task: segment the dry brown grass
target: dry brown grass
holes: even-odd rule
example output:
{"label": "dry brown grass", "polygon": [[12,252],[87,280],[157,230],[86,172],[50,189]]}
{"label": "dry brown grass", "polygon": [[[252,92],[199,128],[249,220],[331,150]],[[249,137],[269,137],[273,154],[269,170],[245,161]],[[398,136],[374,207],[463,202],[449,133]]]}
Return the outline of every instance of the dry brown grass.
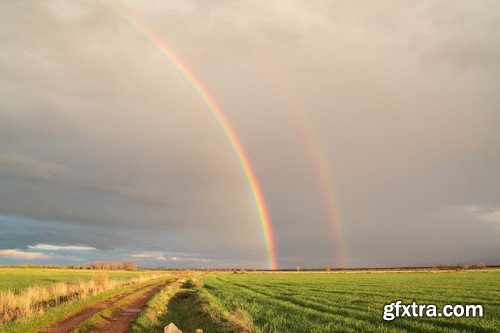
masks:
{"label": "dry brown grass", "polygon": [[253,321],[250,315],[246,311],[241,308],[236,309],[238,310],[232,311],[227,311],[225,314],[227,321],[227,325],[231,331],[231,332],[252,333],[254,332],[254,328]]}
{"label": "dry brown grass", "polygon": [[203,290],[196,292],[197,298],[197,307],[199,307],[200,312],[208,314],[212,321],[218,326],[224,329],[225,332],[236,333],[254,333],[255,329],[252,318],[244,308],[244,303],[237,304],[236,308],[230,311],[223,307],[220,303],[214,296]]}
{"label": "dry brown grass", "polygon": [[107,287],[110,281],[106,272],[102,271],[97,271],[99,272],[94,273],[92,280],[94,283],[95,288],[99,290],[105,290]]}
{"label": "dry brown grass", "polygon": [[106,272],[97,272],[91,281],[79,281],[71,283],[59,282],[46,286],[34,285],[17,294],[9,290],[0,291],[0,325],[12,320],[16,319],[29,317],[35,314],[42,313],[46,308],[57,305],[64,302],[86,298],[93,295],[122,286],[140,283],[160,277],[158,274],[142,276],[126,280],[109,280]]}
{"label": "dry brown grass", "polygon": [[202,286],[202,282],[198,279],[193,277],[188,279],[183,283],[183,287],[186,288],[195,288],[200,287]]}

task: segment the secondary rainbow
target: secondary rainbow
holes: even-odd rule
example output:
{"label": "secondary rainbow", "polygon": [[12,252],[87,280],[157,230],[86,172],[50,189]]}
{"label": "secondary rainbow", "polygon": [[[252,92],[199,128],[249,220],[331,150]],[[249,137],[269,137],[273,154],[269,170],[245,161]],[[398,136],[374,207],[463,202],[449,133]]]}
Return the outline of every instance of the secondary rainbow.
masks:
{"label": "secondary rainbow", "polygon": [[344,268],[347,260],[344,230],[340,208],[338,204],[339,201],[335,192],[333,178],[330,171],[330,167],[325,154],[320,144],[310,120],[293,94],[283,78],[284,75],[280,72],[275,64],[262,52],[257,50],[257,57],[266,69],[266,73],[273,79],[276,90],[281,99],[287,106],[294,116],[299,127],[301,134],[307,145],[313,164],[318,185],[321,191],[326,214],[329,222],[333,238],[333,254],[337,267]]}
{"label": "secondary rainbow", "polygon": [[227,119],[214,99],[200,81],[172,50],[167,47],[164,42],[160,39],[145,26],[131,16],[122,9],[111,5],[109,2],[101,1],[103,5],[129,24],[151,45],[160,53],[162,57],[171,63],[180,74],[189,84],[205,106],[212,115],[226,137],[233,152],[240,165],[252,196],[253,203],[260,226],[264,243],[266,250],[268,268],[273,270],[278,268],[273,234],[271,226],[271,222],[261,189],[254,171],[247,155],[229,120]]}

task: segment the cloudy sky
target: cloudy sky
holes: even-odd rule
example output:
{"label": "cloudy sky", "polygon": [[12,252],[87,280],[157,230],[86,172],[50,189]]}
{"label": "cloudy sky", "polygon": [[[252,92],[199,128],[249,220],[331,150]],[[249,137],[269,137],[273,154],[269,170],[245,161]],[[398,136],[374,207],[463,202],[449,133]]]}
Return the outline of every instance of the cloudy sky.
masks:
{"label": "cloudy sky", "polygon": [[[269,210],[280,267],[339,265],[344,260],[349,267],[406,266],[464,262],[500,263],[500,4],[496,1],[188,1],[4,1],[0,2],[0,263],[38,263],[81,264],[94,260],[135,260],[142,266],[266,268],[266,252],[249,190],[240,167],[222,131],[186,80],[120,12],[125,12],[167,45],[191,70],[211,94],[234,127],[254,167]],[[335,233],[334,224],[342,224],[344,234]],[[330,177],[318,177],[326,167]],[[335,202],[325,197],[329,190]],[[338,250],[343,241],[345,254]],[[336,207],[334,219],[329,208]]]}

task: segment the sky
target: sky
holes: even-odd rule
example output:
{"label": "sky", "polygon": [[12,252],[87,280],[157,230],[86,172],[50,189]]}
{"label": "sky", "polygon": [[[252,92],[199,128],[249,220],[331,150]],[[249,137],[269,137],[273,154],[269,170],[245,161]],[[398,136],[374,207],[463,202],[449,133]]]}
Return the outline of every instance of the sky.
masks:
{"label": "sky", "polygon": [[234,129],[255,172],[269,213],[279,268],[411,266],[481,262],[500,265],[500,3],[496,1],[215,1],[4,1],[0,3],[0,264],[52,263],[81,265],[94,260],[135,261],[143,267],[268,268],[266,245],[244,173],[222,129],[188,81],[137,28],[138,24],[148,30],[184,63],[214,99]]}

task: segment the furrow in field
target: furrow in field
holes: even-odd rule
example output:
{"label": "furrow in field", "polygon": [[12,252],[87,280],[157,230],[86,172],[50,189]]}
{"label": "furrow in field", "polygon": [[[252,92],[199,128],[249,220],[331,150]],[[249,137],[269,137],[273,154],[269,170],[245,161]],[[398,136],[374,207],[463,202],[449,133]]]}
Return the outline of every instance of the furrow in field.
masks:
{"label": "furrow in field", "polygon": [[[297,295],[296,290],[294,293],[292,289],[288,289],[272,288],[275,286],[265,286],[259,285],[258,288],[254,288],[253,290],[263,293],[265,292],[268,297],[278,297],[285,300],[295,299]],[[308,294],[307,299],[318,303],[324,306],[339,307],[339,302],[343,300],[339,297],[334,299],[329,295],[328,295],[315,294],[317,295]],[[360,311],[366,311],[368,307],[354,304],[342,304],[342,309],[348,309]],[[359,300],[363,300],[363,304],[369,304],[360,297]],[[240,286],[244,286],[247,287],[247,285],[240,284]],[[356,300],[349,300],[352,302]]]}
{"label": "furrow in field", "polygon": [[311,295],[307,295],[307,301],[303,300],[297,300],[296,292],[294,295],[288,295],[284,294],[281,290],[277,289],[274,291],[272,287],[268,287],[258,286],[261,288],[249,287],[248,285],[227,281],[228,283],[232,283],[237,286],[251,290],[271,298],[276,298],[280,299],[284,301],[290,302],[313,309],[333,314],[341,314],[345,315],[346,309],[350,309],[356,311],[365,311],[368,309],[366,307],[354,305],[343,304],[339,304],[340,299],[335,302],[329,300],[321,296],[315,297]]}
{"label": "furrow in field", "polygon": [[[300,300],[294,297],[280,295],[279,293],[271,292],[266,292],[254,287],[249,287],[248,285],[220,279],[220,280],[238,287],[260,295],[268,299],[275,299],[296,305],[305,310],[305,308],[324,314],[329,314],[335,316],[341,316],[370,323],[371,324],[376,326],[381,324],[380,319],[375,316],[368,314],[369,309],[365,308],[352,310],[342,304],[335,304],[335,309],[319,302],[311,301],[308,294],[307,299]],[[442,328],[456,329],[468,331],[474,331],[477,325],[463,323],[451,322],[448,320],[441,318],[431,318],[433,319],[420,318],[419,323],[398,321],[399,322],[392,322],[391,326],[400,328],[401,329],[416,329],[415,324],[421,326],[418,328],[422,329],[424,325],[426,329],[444,329]],[[365,331],[368,328],[364,327]]]}
{"label": "furrow in field", "polygon": [[[342,314],[329,312],[325,312],[313,307],[305,307],[301,304],[287,299],[283,299],[274,295],[258,291],[226,281],[239,289],[236,293],[239,298],[244,297],[242,293],[246,293],[250,296],[245,298],[252,302],[262,305],[267,304],[266,309],[276,309],[277,313],[273,316],[283,316],[293,318],[304,318],[303,322],[313,322],[323,327],[327,327],[334,322],[337,326],[340,322],[347,329],[354,329],[354,331],[359,331],[367,328],[366,321],[360,318],[356,313],[357,317],[346,316]],[[281,311],[284,307],[288,311]]]}
{"label": "furrow in field", "polygon": [[[307,298],[311,300],[316,301],[324,305],[338,306],[339,301],[346,301],[346,297],[341,297],[340,295],[348,296],[348,302],[358,302],[361,304],[343,304],[342,308],[349,308],[355,310],[366,310],[368,304],[378,304],[382,305],[401,298],[401,293],[393,291],[376,292],[370,292],[355,290],[348,291],[330,290],[325,289],[329,286],[322,289],[318,288],[303,288],[304,291],[307,291]],[[466,298],[470,303],[474,303],[488,302],[492,305],[496,305],[494,294],[490,297],[478,297],[477,293],[464,293],[459,289],[459,298],[452,299],[447,295],[443,294],[441,290],[427,290],[420,292],[411,291],[404,299],[411,300],[419,299],[419,303],[438,303],[436,304],[454,303],[458,304]],[[277,285],[258,285],[258,287],[264,289],[270,293],[288,296],[292,296],[297,294],[297,289],[291,286],[284,288],[282,283]],[[440,293],[440,297],[429,297],[429,295],[435,295]]]}

